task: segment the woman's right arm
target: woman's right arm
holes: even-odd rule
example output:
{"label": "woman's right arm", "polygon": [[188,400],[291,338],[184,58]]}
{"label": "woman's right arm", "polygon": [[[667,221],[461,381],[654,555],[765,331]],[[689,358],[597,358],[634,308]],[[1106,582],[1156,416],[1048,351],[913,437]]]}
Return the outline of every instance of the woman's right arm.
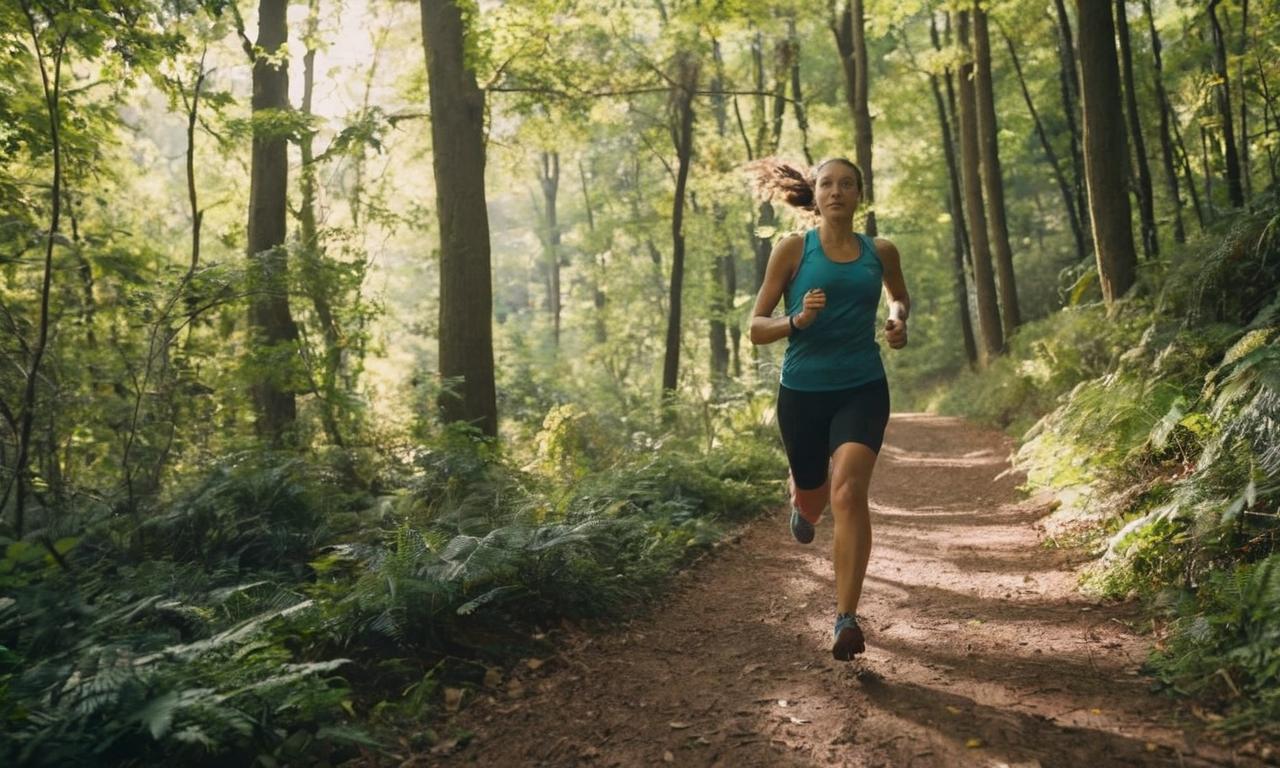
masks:
{"label": "woman's right arm", "polygon": [[754,306],[749,329],[750,340],[757,345],[768,344],[790,335],[791,325],[787,315],[773,317],[773,313],[802,256],[803,238],[797,235],[790,235],[779,241],[771,252],[763,281]]}

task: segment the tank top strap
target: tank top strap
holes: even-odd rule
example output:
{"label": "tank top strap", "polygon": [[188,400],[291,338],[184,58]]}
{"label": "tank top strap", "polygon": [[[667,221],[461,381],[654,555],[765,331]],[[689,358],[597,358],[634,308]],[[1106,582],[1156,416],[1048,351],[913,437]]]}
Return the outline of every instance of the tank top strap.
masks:
{"label": "tank top strap", "polygon": [[863,233],[856,233],[863,246],[873,257],[879,264],[880,262],[878,252],[875,245],[874,239]]}

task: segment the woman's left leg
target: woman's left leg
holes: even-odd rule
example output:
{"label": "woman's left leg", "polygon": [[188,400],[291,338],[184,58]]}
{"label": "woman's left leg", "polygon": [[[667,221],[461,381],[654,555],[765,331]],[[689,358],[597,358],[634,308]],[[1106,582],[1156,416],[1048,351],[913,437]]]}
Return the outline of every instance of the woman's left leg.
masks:
{"label": "woman's left leg", "polygon": [[837,613],[856,614],[871,550],[872,536],[869,513],[869,485],[878,454],[868,446],[861,443],[847,442],[837,448],[832,458],[830,502],[834,521],[834,550],[833,555],[837,593]]}

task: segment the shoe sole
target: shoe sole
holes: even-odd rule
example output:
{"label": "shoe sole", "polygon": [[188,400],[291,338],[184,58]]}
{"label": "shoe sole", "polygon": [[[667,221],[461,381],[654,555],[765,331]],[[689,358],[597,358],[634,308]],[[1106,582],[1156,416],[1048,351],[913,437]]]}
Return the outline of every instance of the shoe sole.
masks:
{"label": "shoe sole", "polygon": [[861,629],[855,625],[842,629],[836,638],[832,651],[834,659],[840,661],[851,661],[855,655],[865,652],[865,640]]}
{"label": "shoe sole", "polygon": [[[799,543],[804,544],[809,544],[814,540],[816,531],[810,523],[807,532],[793,522],[789,527],[794,539]],[[801,517],[800,520],[802,525],[808,522]],[[802,538],[802,533],[807,534],[807,538]]]}

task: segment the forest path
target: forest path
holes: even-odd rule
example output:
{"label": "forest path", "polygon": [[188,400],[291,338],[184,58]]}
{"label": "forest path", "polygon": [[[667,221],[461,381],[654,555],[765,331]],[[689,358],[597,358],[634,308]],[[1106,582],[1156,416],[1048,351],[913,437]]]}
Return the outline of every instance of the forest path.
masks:
{"label": "forest path", "polygon": [[780,513],[746,526],[740,537],[680,576],[668,598],[650,613],[610,632],[568,632],[553,658],[519,666],[519,675],[483,692],[440,732],[471,732],[475,738],[451,756],[420,754],[412,764],[548,765],[807,766],[1184,766],[1256,764],[1200,738],[1177,704],[1153,693],[1138,671],[1149,641],[1131,629],[1135,607],[1097,605],[1074,591],[1081,552],[1042,547],[1036,523],[1050,511],[1043,501],[1022,499],[1016,473],[1006,473],[1011,445],[1005,436],[955,419],[896,413],[871,488],[875,542],[863,599],[868,651],[854,663],[834,662],[829,651],[835,597],[830,563],[831,523],[824,518],[814,545],[795,544]]}

